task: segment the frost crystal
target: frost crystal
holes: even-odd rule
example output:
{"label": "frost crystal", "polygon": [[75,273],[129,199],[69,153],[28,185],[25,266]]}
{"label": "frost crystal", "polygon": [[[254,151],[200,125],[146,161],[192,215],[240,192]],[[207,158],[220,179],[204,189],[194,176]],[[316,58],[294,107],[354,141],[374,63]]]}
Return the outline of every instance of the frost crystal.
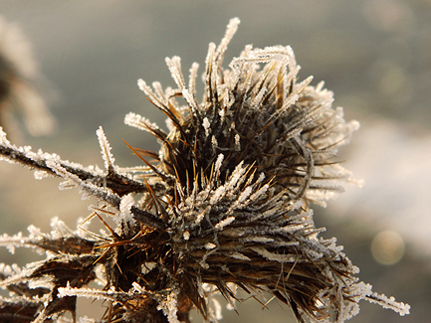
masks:
{"label": "frost crystal", "polygon": [[[96,131],[105,168],[89,167],[63,160],[58,155],[32,151],[29,147],[17,147],[9,142],[4,132],[0,131],[0,158],[32,168],[39,179],[48,175],[63,178],[62,188],[77,187],[84,196],[95,198],[97,205],[89,207],[91,211],[74,232],[56,217],[52,222],[52,232],[47,235],[30,225],[28,238],[21,234],[0,236],[0,244],[13,252],[15,247],[27,247],[46,253],[46,258],[21,268],[0,264],[0,287],[7,289],[17,297],[0,300],[0,318],[20,313],[21,322],[64,322],[63,313],[70,311],[74,323],[78,296],[104,300],[108,309],[100,321],[81,317],[78,322],[120,322],[189,323],[190,310],[195,306],[208,323],[221,319],[221,307],[213,296],[219,292],[234,309],[238,287],[262,302],[264,291],[291,307],[298,322],[344,322],[359,312],[359,301],[365,300],[393,310],[402,315],[408,314],[410,306],[372,292],[371,285],[361,282],[356,276],[359,271],[336,244],[336,239],[324,239],[318,236],[325,229],[315,227],[311,205],[324,203],[342,191],[344,183],[352,181],[350,173],[335,162],[338,147],[346,143],[358,124],[344,121],[341,108],[332,109],[333,95],[320,83],[315,87],[310,85],[311,77],[298,81],[298,66],[291,48],[280,46],[255,49],[250,45],[224,69],[222,64],[227,46],[240,22],[237,18],[231,20],[220,45],[210,44],[205,63],[203,100],[199,102],[196,96],[197,63],[192,65],[187,83],[182,73],[179,57],[167,58],[166,62],[177,87],[164,89],[155,81],[150,88],[142,79],[137,83],[152,103],[168,117],[168,133],[141,116],[129,112],[124,123],[154,135],[161,145],[159,152],[129,147],[142,163],[134,168],[121,168],[116,165],[108,139],[101,127]],[[98,233],[89,231],[89,221],[98,220],[103,227]],[[98,282],[102,287],[89,288],[91,282]]]}
{"label": "frost crystal", "polygon": [[210,126],[210,122],[209,124],[208,118],[205,117],[203,120],[203,126],[205,130],[205,135],[208,136],[209,136]]}
{"label": "frost crystal", "polygon": [[104,132],[102,127],[100,127],[96,132],[99,142],[101,149],[102,156],[105,164],[105,169],[109,170],[113,168],[115,164],[115,160],[111,152],[111,148],[106,136]]}

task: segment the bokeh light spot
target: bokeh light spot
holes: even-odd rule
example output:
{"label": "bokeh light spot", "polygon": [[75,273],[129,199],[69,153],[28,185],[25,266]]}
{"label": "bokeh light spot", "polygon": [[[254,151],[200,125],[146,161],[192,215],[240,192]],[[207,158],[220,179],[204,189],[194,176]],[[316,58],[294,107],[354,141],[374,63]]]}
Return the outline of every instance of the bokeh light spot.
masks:
{"label": "bokeh light spot", "polygon": [[392,265],[400,261],[404,254],[404,250],[405,248],[403,239],[397,232],[393,231],[382,231],[376,235],[372,241],[371,246],[371,251],[374,258],[377,262],[386,265]]}

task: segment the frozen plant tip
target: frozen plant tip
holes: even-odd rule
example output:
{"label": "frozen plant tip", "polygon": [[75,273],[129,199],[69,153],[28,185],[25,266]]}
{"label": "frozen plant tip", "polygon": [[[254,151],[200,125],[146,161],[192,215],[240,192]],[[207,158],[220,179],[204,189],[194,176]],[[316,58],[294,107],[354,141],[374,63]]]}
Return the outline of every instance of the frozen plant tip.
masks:
{"label": "frozen plant tip", "polygon": [[[363,299],[392,309],[403,315],[409,313],[409,306],[373,292],[370,285],[362,282],[355,276],[359,271],[336,244],[336,240],[319,237],[324,228],[315,228],[311,204],[322,204],[343,190],[341,184],[351,181],[350,174],[336,162],[336,149],[347,142],[358,122],[344,122],[341,108],[332,109],[333,94],[323,88],[323,82],[315,87],[310,85],[311,77],[298,82],[298,67],[291,48],[279,46],[256,50],[249,46],[224,69],[221,65],[229,42],[238,27],[239,19],[232,19],[219,46],[210,43],[204,74],[204,92],[202,102],[197,101],[195,82],[199,65],[192,64],[188,86],[182,74],[179,57],[165,60],[177,87],[164,89],[156,81],[151,88],[141,79],[138,83],[151,103],[168,116],[168,133],[145,118],[133,113],[126,115],[125,123],[151,133],[162,143],[158,152],[128,146],[142,161],[144,165],[126,169],[117,166],[102,127],[97,131],[106,170],[83,166],[63,160],[57,155],[15,146],[8,141],[4,132],[0,137],[2,159],[27,166],[37,171],[38,176],[51,175],[64,178],[63,187],[78,187],[83,194],[95,197],[98,203],[86,221],[97,218],[107,229],[99,233],[67,229],[61,221],[53,221],[53,234],[43,234],[31,226],[29,237],[3,235],[0,243],[11,250],[15,247],[29,247],[46,252],[46,259],[26,266],[21,269],[3,265],[0,286],[11,291],[12,297],[0,300],[0,318],[4,321],[14,316],[14,322],[64,322],[63,314],[70,311],[75,321],[77,296],[103,300],[107,309],[103,317],[98,319],[80,318],[84,322],[190,322],[189,312],[195,306],[206,321],[215,322],[222,316],[213,295],[220,292],[232,308],[239,299],[238,288],[261,302],[268,294],[291,307],[298,322],[343,322],[360,312],[358,302]],[[100,289],[88,286],[93,280],[102,284]],[[107,225],[106,217],[112,217],[116,226]]]}

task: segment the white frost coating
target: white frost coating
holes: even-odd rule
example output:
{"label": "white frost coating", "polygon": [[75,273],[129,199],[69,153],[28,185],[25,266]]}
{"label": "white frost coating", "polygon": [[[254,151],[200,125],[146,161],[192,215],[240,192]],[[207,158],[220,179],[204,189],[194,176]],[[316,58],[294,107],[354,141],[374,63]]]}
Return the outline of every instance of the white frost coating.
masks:
{"label": "white frost coating", "polygon": [[132,194],[129,194],[122,197],[121,200],[119,208],[120,210],[120,215],[118,219],[118,220],[131,225],[134,225],[136,222],[131,212],[131,208],[134,204],[134,199]]}
{"label": "white frost coating", "polygon": [[187,89],[183,89],[182,92],[183,96],[187,102],[190,107],[191,107],[193,111],[197,111],[198,109],[198,105],[195,100],[194,98]]}
{"label": "white frost coating", "polygon": [[[18,274],[22,274],[22,269],[16,264],[9,265],[7,264],[1,263],[0,266],[0,272],[6,275],[7,276],[12,276]],[[25,271],[25,268],[24,269]]]}
{"label": "white frost coating", "polygon": [[96,132],[101,150],[101,154],[104,161],[105,169],[108,170],[114,168],[115,163],[115,159],[112,153],[111,152],[111,147],[102,127],[100,126],[98,130]]}
{"label": "white frost coating", "polygon": [[[209,44],[208,51],[205,61],[206,69],[208,70],[210,65],[213,63],[213,60],[216,47],[215,43],[212,42]],[[209,79],[209,73],[206,73],[202,75],[202,79],[205,84]]]}
{"label": "white frost coating", "polygon": [[198,105],[194,97],[185,86],[185,82],[181,71],[181,61],[180,57],[176,56],[175,55],[172,59],[166,58],[165,60],[168,67],[174,80],[178,86],[184,98],[193,112],[198,110]]}
{"label": "white frost coating", "polygon": [[22,271],[20,267],[15,263],[11,265],[12,269],[16,274],[20,274]]}
{"label": "white frost coating", "polygon": [[28,271],[24,266],[23,270],[18,273],[14,272],[14,267],[11,267],[7,265],[4,270],[4,271],[9,273],[11,275],[1,281],[0,282],[0,288],[4,288],[7,286],[21,283],[22,281],[26,281],[29,273],[29,269]]}
{"label": "white frost coating", "polygon": [[[248,242],[253,242],[264,243],[273,242],[274,240],[274,239],[263,236],[251,236],[253,237],[246,238],[245,241]],[[297,244],[297,242],[294,243]]]}
{"label": "white frost coating", "polygon": [[212,205],[216,204],[225,193],[226,191],[224,186],[219,186],[215,191],[211,197],[209,202],[211,206]]}
{"label": "white frost coating", "polygon": [[303,224],[300,224],[296,225],[287,225],[276,230],[280,232],[284,232],[291,233],[300,230],[304,228],[304,226]]}
{"label": "white frost coating", "polygon": [[185,89],[185,83],[181,70],[181,58],[178,56],[173,56],[171,60],[169,57],[165,57],[165,61],[171,73],[172,77],[179,88],[181,90]]}
{"label": "white frost coating", "polygon": [[190,93],[194,96],[196,95],[196,84],[197,72],[199,65],[198,63],[194,62],[192,65],[191,69],[190,67],[189,85],[189,89]]}
{"label": "white frost coating", "polygon": [[229,256],[235,259],[247,261],[251,261],[251,259],[243,254],[238,252],[233,252],[229,254]]}
{"label": "white frost coating", "polygon": [[28,287],[31,289],[42,288],[51,289],[51,290],[55,288],[55,284],[52,280],[52,277],[48,276],[44,276],[40,278],[35,280],[29,280],[28,283]]}
{"label": "white frost coating", "polygon": [[160,102],[156,96],[149,86],[146,83],[143,79],[139,79],[137,83],[140,90],[144,92],[147,95],[153,100],[155,101],[154,103]]}
{"label": "white frost coating", "polygon": [[114,296],[118,295],[122,295],[127,294],[122,292],[116,292],[112,286],[110,290],[102,290],[87,288],[78,288],[70,287],[69,282],[66,287],[58,287],[58,297],[76,296],[89,298],[103,300],[109,299],[114,300]]}
{"label": "white frost coating", "polygon": [[59,176],[72,181],[79,185],[80,189],[81,196],[82,200],[91,196],[99,198],[105,201],[114,201],[118,196],[112,193],[108,188],[104,187],[99,187],[91,183],[86,182],[82,180],[77,176],[69,172],[56,161],[50,160],[46,160],[46,165],[54,171]]}
{"label": "white frost coating", "polygon": [[206,116],[203,120],[203,125],[205,132],[206,137],[210,136],[209,135],[210,125],[210,123],[207,117]]}
{"label": "white frost coating", "polygon": [[35,227],[34,225],[29,225],[27,229],[30,234],[30,239],[40,238],[44,236],[43,235],[40,229],[40,228]]}
{"label": "white frost coating", "polygon": [[28,237],[24,237],[21,232],[19,232],[12,236],[7,235],[9,234],[4,234],[0,236],[0,246],[5,247],[13,255],[16,247],[23,247],[36,249],[36,252],[43,254],[44,251],[42,249],[38,249],[36,245],[35,245],[39,240],[43,238],[43,237],[39,230],[39,235],[33,234]]}
{"label": "white frost coating", "polygon": [[221,230],[226,226],[230,225],[235,219],[235,217],[234,216],[230,216],[223,220],[222,220],[215,225],[215,227],[217,230]]}
{"label": "white frost coating", "polygon": [[205,215],[206,211],[205,209],[204,211],[203,211],[199,214],[198,215],[195,220],[195,224],[199,225],[203,219]]}
{"label": "white frost coating", "polygon": [[216,244],[209,242],[205,245],[205,247],[208,251],[209,250],[215,249],[217,247]]}
{"label": "white frost coating", "polygon": [[[4,234],[0,236],[0,246],[5,246],[9,253],[14,254],[15,250],[15,245],[17,244],[13,241],[15,240],[14,237],[10,237],[8,234]],[[20,238],[19,236],[18,238]]]}
{"label": "white frost coating", "polygon": [[189,231],[185,231],[183,234],[183,238],[186,242],[187,241],[190,239],[190,232]]}
{"label": "white frost coating", "polygon": [[241,178],[244,174],[246,170],[247,169],[243,168],[243,161],[241,161],[236,167],[233,172],[231,176],[229,178],[227,185],[225,185],[227,190],[229,191],[233,190],[234,187],[238,185],[242,182]]}
{"label": "white frost coating", "polygon": [[267,91],[267,88],[265,87],[263,87],[259,92],[253,99],[250,105],[252,109],[258,109]]}
{"label": "white frost coating", "polygon": [[169,323],[182,323],[178,320],[177,313],[178,308],[177,303],[177,296],[179,293],[179,291],[173,291],[168,295],[167,294],[166,299],[161,299],[159,300],[159,304],[157,307],[158,310],[162,310],[164,315],[167,316],[168,320]]}
{"label": "white frost coating", "polygon": [[311,261],[316,261],[324,257],[324,253],[314,250],[310,248],[308,248],[307,252],[307,256],[309,257]]}
{"label": "white frost coating", "polygon": [[256,183],[260,183],[264,180],[266,176],[265,177],[265,173],[262,172],[262,174],[261,172]]}
{"label": "white frost coating", "polygon": [[145,294],[147,292],[144,287],[143,287],[136,282],[132,282],[132,284],[133,288],[137,291],[136,292],[143,294]]}
{"label": "white frost coating", "polygon": [[263,212],[260,212],[258,213],[249,220],[252,221],[256,221],[267,218],[273,216],[277,213],[280,206],[281,205],[285,202],[281,201],[279,201],[277,202],[273,200],[271,200],[273,203],[273,207]]}
{"label": "white frost coating", "polygon": [[76,188],[78,186],[77,183],[71,180],[66,180],[62,182],[58,185],[58,187],[60,191],[65,190]]}
{"label": "white frost coating", "polygon": [[235,151],[238,151],[238,153],[241,149],[240,141],[240,137],[239,134],[236,134],[234,138],[235,140]]}
{"label": "white frost coating", "polygon": [[268,191],[269,186],[270,185],[266,184],[257,191],[250,196],[250,200],[252,201],[256,201],[257,200],[264,194]]}
{"label": "white frost coating", "polygon": [[219,115],[221,118],[221,122],[223,122],[225,117],[225,110],[224,109],[220,109],[219,111]]}
{"label": "white frost coating", "polygon": [[149,132],[151,132],[151,129],[159,129],[158,125],[156,124],[151,122],[146,118],[134,113],[130,112],[125,116],[124,123],[127,125]]}
{"label": "white frost coating", "polygon": [[50,222],[50,225],[53,230],[51,232],[51,237],[54,239],[58,239],[72,234],[72,232],[67,226],[64,222],[57,217],[53,217]]}
{"label": "white frost coating", "polygon": [[219,234],[227,237],[236,238],[240,237],[247,233],[247,232],[245,229],[241,228],[227,228],[220,232]]}
{"label": "white frost coating", "polygon": [[253,186],[247,186],[240,195],[237,201],[237,203],[241,204],[242,203],[250,196],[253,190]]}
{"label": "white frost coating", "polygon": [[270,252],[263,247],[251,247],[250,249],[257,253],[258,254],[269,260],[274,261],[285,263],[295,262],[296,258],[295,256],[282,254],[277,254]]}
{"label": "white frost coating", "polygon": [[356,297],[357,302],[358,301],[364,296],[371,295],[372,293],[372,285],[362,282],[358,282],[360,283],[356,283],[352,286],[352,290],[351,294],[355,294],[359,296]]}
{"label": "white frost coating", "polygon": [[406,315],[410,313],[410,305],[402,302],[396,302],[394,297],[392,296],[388,298],[387,296],[373,292],[370,296],[366,298],[367,301],[371,303],[375,303],[380,305],[384,308],[391,309],[396,312],[401,316],[402,316]]}
{"label": "white frost coating", "polygon": [[11,143],[10,142],[7,138],[7,136],[6,132],[4,132],[2,127],[0,125],[0,145],[2,145],[6,147],[11,147]]}
{"label": "white frost coating", "polygon": [[223,154],[219,154],[216,161],[215,165],[215,169],[214,169],[216,173],[217,174],[218,174],[222,164],[224,157],[224,155]]}
{"label": "white frost coating", "polygon": [[50,177],[50,175],[45,171],[39,170],[35,170],[33,173],[35,179],[40,180],[44,178]]}
{"label": "white frost coating", "polygon": [[215,54],[216,57],[222,54],[227,50],[227,46],[236,32],[239,24],[240,24],[240,19],[236,17],[230,20],[224,37],[219,45]]}

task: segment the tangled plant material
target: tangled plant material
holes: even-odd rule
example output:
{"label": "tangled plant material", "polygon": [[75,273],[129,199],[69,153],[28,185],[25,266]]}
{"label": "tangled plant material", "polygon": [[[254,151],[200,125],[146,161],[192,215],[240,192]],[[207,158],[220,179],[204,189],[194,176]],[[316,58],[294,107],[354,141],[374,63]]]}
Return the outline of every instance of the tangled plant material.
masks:
{"label": "tangled plant material", "polygon": [[[151,89],[142,79],[138,83],[150,101],[168,116],[168,133],[141,116],[131,113],[126,116],[125,123],[151,133],[162,143],[159,153],[130,147],[146,166],[125,169],[117,166],[102,127],[97,132],[106,168],[86,167],[60,159],[58,155],[31,151],[30,147],[15,147],[1,134],[0,152],[3,159],[32,168],[38,178],[49,175],[63,178],[62,188],[78,187],[83,194],[95,197],[99,201],[85,222],[97,217],[107,229],[94,234],[80,226],[73,232],[58,220],[53,221],[54,232],[45,235],[32,226],[28,237],[2,235],[1,243],[12,251],[16,247],[29,247],[46,252],[47,258],[20,268],[2,265],[0,286],[9,290],[13,296],[0,300],[0,317],[4,322],[13,317],[14,322],[64,322],[63,314],[68,311],[75,317],[77,296],[104,300],[107,311],[102,319],[79,318],[83,322],[189,322],[189,311],[195,306],[206,321],[215,322],[220,316],[210,305],[215,293],[221,293],[233,308],[238,298],[236,292],[238,287],[258,300],[269,294],[290,306],[299,322],[343,322],[358,313],[360,300],[364,299],[408,315],[409,306],[371,291],[371,286],[357,279],[358,270],[336,244],[336,240],[318,237],[323,230],[314,226],[311,203],[321,204],[341,191],[340,183],[351,181],[350,173],[342,168],[335,159],[337,147],[346,143],[358,123],[344,121],[341,108],[332,109],[333,94],[323,88],[323,82],[313,88],[310,77],[300,83],[297,79],[298,67],[291,48],[279,46],[257,49],[247,46],[241,55],[230,63],[228,70],[223,69],[222,62],[229,42],[240,21],[232,18],[220,46],[210,44],[204,74],[205,93],[201,103],[197,102],[195,83],[198,65],[192,64],[188,87],[181,71],[179,56],[165,59],[178,88],[164,90],[156,81]],[[107,224],[106,217],[115,219],[116,228]],[[101,288],[88,286],[93,281],[100,282]],[[151,157],[156,162],[149,162],[144,157]],[[185,100],[182,106],[176,99]]]}

